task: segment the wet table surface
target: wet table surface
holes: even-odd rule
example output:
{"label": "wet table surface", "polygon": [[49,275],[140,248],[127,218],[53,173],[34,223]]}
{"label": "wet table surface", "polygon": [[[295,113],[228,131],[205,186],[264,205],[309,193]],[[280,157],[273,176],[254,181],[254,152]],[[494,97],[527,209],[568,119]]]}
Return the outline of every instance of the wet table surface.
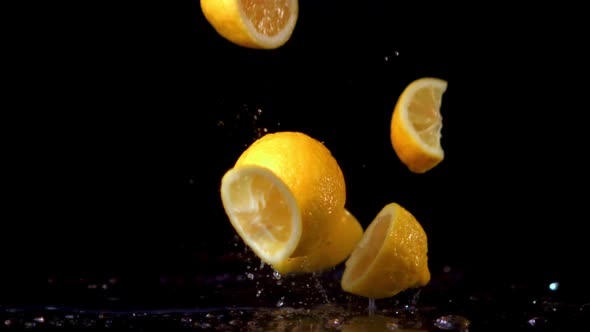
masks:
{"label": "wet table surface", "polygon": [[34,288],[36,301],[32,301],[30,296],[24,300],[13,292],[7,303],[0,305],[0,322],[5,330],[105,330],[124,329],[136,331],[202,330],[207,331],[389,331],[399,329],[426,331],[496,331],[500,330],[537,331],[555,331],[584,330],[590,322],[590,300],[586,287],[570,284],[568,280],[539,280],[524,282],[510,282],[503,280],[491,283],[464,269],[448,266],[432,272],[432,280],[425,288],[408,290],[390,298],[373,301],[346,293],[341,290],[339,282],[343,269],[342,265],[322,273],[280,275],[247,251],[225,257],[225,265],[234,267],[223,273],[207,275],[153,275],[153,280],[139,284],[132,280],[114,276],[88,276],[77,278],[54,275]]}

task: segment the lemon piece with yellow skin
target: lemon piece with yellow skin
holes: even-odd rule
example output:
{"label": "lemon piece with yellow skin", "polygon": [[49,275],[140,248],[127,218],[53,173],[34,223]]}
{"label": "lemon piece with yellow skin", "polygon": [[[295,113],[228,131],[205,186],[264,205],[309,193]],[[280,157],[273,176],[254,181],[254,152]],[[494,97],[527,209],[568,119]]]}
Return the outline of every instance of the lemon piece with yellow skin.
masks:
{"label": "lemon piece with yellow skin", "polygon": [[282,274],[295,273],[307,273],[320,272],[334,267],[345,261],[361,238],[363,233],[363,228],[356,218],[346,209],[339,221],[332,224],[327,237],[316,251],[306,256],[293,257],[272,265],[274,269]]}
{"label": "lemon piece with yellow skin", "polygon": [[427,255],[428,249],[427,236],[421,225],[411,213],[397,203],[390,203],[383,208],[369,225],[365,231],[362,238],[346,261],[341,283],[343,290],[353,294],[373,299],[378,299],[391,297],[407,289],[425,286],[430,280],[430,274]]}
{"label": "lemon piece with yellow skin", "polygon": [[317,140],[303,133],[286,131],[268,134],[258,139],[243,152],[232,169],[228,170],[222,180],[221,193],[224,209],[234,227],[243,240],[265,262],[272,265],[283,261],[289,257],[306,256],[316,252],[329,236],[334,224],[341,221],[346,199],[346,191],[343,173],[328,148]]}
{"label": "lemon piece with yellow skin", "polygon": [[206,19],[220,36],[237,45],[244,47],[258,49],[275,49],[285,44],[290,38],[297,22],[299,9],[298,0],[200,0],[201,9]]}
{"label": "lemon piece with yellow skin", "polygon": [[447,88],[447,81],[438,78],[426,77],[411,82],[404,90],[398,99],[393,112],[390,128],[390,139],[395,152],[403,164],[411,171],[415,173],[425,173],[439,164],[444,158],[444,151],[441,145],[442,129],[442,116],[440,111],[442,102],[442,97]]}

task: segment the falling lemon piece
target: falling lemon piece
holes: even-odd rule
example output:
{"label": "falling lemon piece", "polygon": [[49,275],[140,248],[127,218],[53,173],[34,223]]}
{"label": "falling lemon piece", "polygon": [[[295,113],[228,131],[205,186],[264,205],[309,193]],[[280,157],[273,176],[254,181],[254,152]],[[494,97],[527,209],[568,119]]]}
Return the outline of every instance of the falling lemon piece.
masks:
{"label": "falling lemon piece", "polygon": [[440,111],[443,93],[447,90],[447,81],[436,78],[426,77],[411,82],[404,90],[398,99],[393,112],[391,123],[391,143],[399,159],[414,173],[424,173],[438,165],[444,158],[444,153],[441,143],[442,117]]}
{"label": "falling lemon piece", "polygon": [[291,37],[298,18],[298,0],[201,0],[201,9],[206,19],[221,36],[237,45],[250,48],[263,49],[275,49],[285,44]]}
{"label": "falling lemon piece", "polygon": [[346,198],[345,184],[343,174],[338,164],[330,152],[322,143],[307,135],[299,132],[279,132],[266,135],[256,141],[243,152],[232,169],[228,170],[222,179],[221,188],[222,203],[231,223],[244,241],[262,260],[271,265],[282,262],[289,257],[306,256],[316,252],[329,236],[334,224],[341,222]]}
{"label": "falling lemon piece", "polygon": [[362,236],[363,232],[362,227],[358,221],[349,211],[345,210],[340,220],[331,224],[331,227],[326,238],[317,250],[306,256],[294,257],[272,265],[274,269],[282,274],[293,273],[303,273],[320,272],[334,267],[343,262],[350,254]]}
{"label": "falling lemon piece", "polygon": [[353,294],[373,299],[379,299],[393,296],[407,289],[425,286],[430,280],[427,255],[427,235],[419,223],[411,213],[396,203],[390,203],[384,207],[366,229],[362,238],[345,263],[345,268],[341,283],[343,290]]}

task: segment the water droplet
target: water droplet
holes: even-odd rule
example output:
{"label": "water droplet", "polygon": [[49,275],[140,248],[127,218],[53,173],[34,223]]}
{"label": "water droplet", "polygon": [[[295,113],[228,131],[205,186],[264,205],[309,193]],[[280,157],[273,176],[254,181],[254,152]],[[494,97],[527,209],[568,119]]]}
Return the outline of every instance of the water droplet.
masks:
{"label": "water droplet", "polygon": [[257,112],[259,115],[262,114],[262,109],[259,108],[258,107]]}
{"label": "water droplet", "polygon": [[205,323],[201,323],[200,326],[203,329],[209,329],[213,326],[211,324],[204,322]]}
{"label": "water droplet", "polygon": [[34,322],[39,323],[43,323],[45,322],[44,317],[40,316],[41,317],[35,317],[33,320]]}
{"label": "water droplet", "polygon": [[254,274],[250,273],[247,273],[246,275],[249,280],[253,280],[254,278]]}
{"label": "water droplet", "polygon": [[260,263],[260,267],[258,268],[263,269],[265,266],[265,262],[261,260]]}
{"label": "water droplet", "polygon": [[32,328],[36,326],[37,325],[33,322],[25,322],[24,325],[25,328]]}
{"label": "water droplet", "polygon": [[258,291],[257,289],[256,296],[256,297],[260,297],[260,296],[264,290],[265,289],[259,289]]}
{"label": "water droplet", "polygon": [[384,59],[386,62],[390,59],[389,58],[388,56],[385,56]]}
{"label": "water droplet", "polygon": [[215,318],[215,315],[211,313],[207,313],[205,317],[209,319],[214,318]]}
{"label": "water droplet", "polygon": [[549,284],[549,289],[553,291],[554,291],[558,290],[560,285],[559,282],[553,282]]}
{"label": "water droplet", "polygon": [[376,308],[375,299],[371,298],[370,298],[368,304],[368,311],[369,315],[374,315]]}
{"label": "water droplet", "polygon": [[277,301],[276,306],[276,307],[280,307],[278,308],[282,307],[285,304],[284,297],[282,297]]}
{"label": "water droplet", "polygon": [[388,330],[397,330],[401,328],[400,324],[397,321],[393,320],[388,322],[385,325]]}
{"label": "water droplet", "polygon": [[192,323],[192,319],[189,317],[182,317],[180,321],[182,324],[186,325],[190,325]]}
{"label": "water droplet", "polygon": [[232,326],[237,326],[241,325],[241,321],[238,319],[234,319],[232,320],[231,320],[227,323]]}
{"label": "water droplet", "polygon": [[549,301],[542,301],[543,309],[546,312],[557,312],[559,308],[560,308],[564,305],[562,303]]}
{"label": "water droplet", "polygon": [[12,321],[9,319],[8,319],[4,321],[4,325],[6,326],[10,326],[12,325]]}
{"label": "water droplet", "polygon": [[399,54],[399,51],[395,51],[394,54],[395,56],[399,56],[400,52]]}
{"label": "water droplet", "polygon": [[444,266],[443,268],[443,272],[445,273],[449,273],[451,271],[451,267],[449,266]]}
{"label": "water droplet", "polygon": [[435,320],[434,325],[439,328],[445,330],[460,330],[468,328],[470,324],[470,321],[464,317],[459,315],[447,315],[438,318]]}
{"label": "water droplet", "polygon": [[281,280],[277,280],[276,283],[276,285],[281,286],[283,283],[283,281]]}
{"label": "water droplet", "polygon": [[327,329],[339,329],[343,323],[343,320],[339,318],[332,318],[334,319],[329,319],[325,324]]}
{"label": "water droplet", "polygon": [[273,277],[278,280],[280,280],[282,276],[281,276],[280,272],[279,272],[275,270],[274,272],[273,270]]}
{"label": "water droplet", "polygon": [[534,317],[530,319],[529,318],[528,323],[529,325],[535,327],[541,327],[546,325],[547,321],[547,319],[543,317]]}
{"label": "water droplet", "polygon": [[224,121],[220,120],[217,122],[217,126],[220,127],[224,126],[225,125]]}

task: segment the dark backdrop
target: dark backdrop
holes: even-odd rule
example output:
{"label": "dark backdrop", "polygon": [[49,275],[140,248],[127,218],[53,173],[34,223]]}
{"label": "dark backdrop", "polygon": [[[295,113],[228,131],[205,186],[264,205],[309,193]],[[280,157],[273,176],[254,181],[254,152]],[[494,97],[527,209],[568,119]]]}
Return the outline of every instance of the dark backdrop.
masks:
{"label": "dark backdrop", "polygon": [[[228,267],[217,262],[237,249],[235,234],[223,212],[218,191],[221,177],[248,144],[265,131],[294,130],[305,132],[324,142],[340,163],[347,182],[347,206],[365,227],[385,204],[395,201],[409,209],[428,232],[431,268],[435,273],[447,265],[466,270],[473,279],[486,283],[509,280],[564,281],[571,289],[583,287],[584,273],[579,269],[588,255],[581,226],[585,223],[584,202],[587,168],[582,158],[587,153],[579,116],[585,104],[571,80],[580,69],[574,65],[577,53],[542,19],[521,22],[521,13],[492,8],[457,8],[377,2],[301,1],[299,20],[291,40],[281,49],[266,51],[241,48],[222,39],[204,19],[197,0],[125,4],[117,3],[26,4],[10,30],[14,42],[8,100],[3,108],[5,132],[5,190],[2,223],[2,291],[18,299],[38,300],[30,289],[42,289],[49,279],[93,275],[131,277],[149,293],[152,277],[160,275],[220,274]],[[409,82],[423,76],[437,76],[450,82],[442,104],[444,162],[427,174],[413,175],[399,162],[389,142],[389,120],[398,95]]]}

